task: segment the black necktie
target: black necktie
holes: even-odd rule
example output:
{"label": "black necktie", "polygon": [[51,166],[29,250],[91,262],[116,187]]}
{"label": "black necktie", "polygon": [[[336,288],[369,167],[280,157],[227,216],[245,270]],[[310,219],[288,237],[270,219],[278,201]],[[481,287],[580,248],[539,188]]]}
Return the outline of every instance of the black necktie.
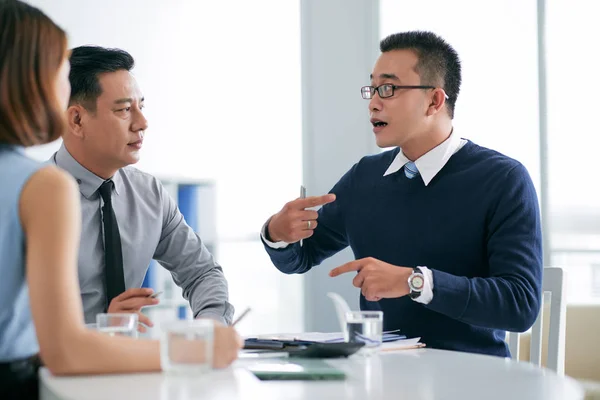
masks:
{"label": "black necktie", "polygon": [[112,299],[125,291],[121,242],[120,235],[116,218],[112,205],[111,195],[114,184],[112,180],[107,180],[100,186],[99,190],[104,202],[102,210],[103,214],[104,238],[105,262],[105,278],[106,286],[107,308]]}

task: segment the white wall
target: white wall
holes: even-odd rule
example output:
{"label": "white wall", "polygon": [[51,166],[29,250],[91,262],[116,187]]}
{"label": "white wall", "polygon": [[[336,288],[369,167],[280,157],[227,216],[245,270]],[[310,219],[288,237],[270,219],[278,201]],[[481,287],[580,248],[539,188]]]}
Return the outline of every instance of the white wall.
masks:
{"label": "white wall", "polygon": [[[320,195],[328,192],[347,170],[363,156],[379,151],[375,144],[368,116],[368,102],[360,97],[360,87],[368,83],[372,67],[377,57],[379,1],[347,0],[303,0],[302,5],[302,34],[303,130],[303,169],[308,195]],[[350,274],[331,279],[327,273],[333,268],[353,259],[351,251],[347,249],[322,263],[305,274],[305,329],[323,331],[340,330],[331,301],[325,294],[330,291],[337,292],[345,298],[353,309],[358,309],[359,291],[352,286]]]}
{"label": "white wall", "polygon": [[[217,185],[217,227],[220,240],[217,256],[230,283],[231,300],[239,313],[249,304],[254,311],[239,328],[244,332],[259,332],[283,330],[296,331],[302,327],[302,297],[301,278],[284,276],[273,267],[258,240],[258,233],[264,221],[287,201],[297,196],[301,178],[300,8],[298,0],[231,0],[225,1],[161,0],[30,0],[31,4],[40,7],[68,32],[71,47],[87,44],[124,48],[136,58],[135,72],[146,99],[146,115],[150,123],[139,167],[156,175],[214,179]],[[47,159],[59,145],[55,144],[31,152],[39,158]]]}
{"label": "white wall", "polygon": [[[146,113],[150,123],[139,167],[154,174],[219,179],[220,234],[231,237],[254,233],[264,220],[297,193],[301,172],[301,129],[299,5],[297,1],[258,0],[209,2],[189,0],[107,0],[103,1],[59,0],[31,0],[32,4],[39,6],[68,31],[71,46],[90,44],[122,48],[130,52],[136,60],[135,72],[146,98]],[[258,177],[268,171],[269,179]],[[273,190],[272,181],[278,182],[277,190]],[[239,193],[245,194],[242,202]]]}

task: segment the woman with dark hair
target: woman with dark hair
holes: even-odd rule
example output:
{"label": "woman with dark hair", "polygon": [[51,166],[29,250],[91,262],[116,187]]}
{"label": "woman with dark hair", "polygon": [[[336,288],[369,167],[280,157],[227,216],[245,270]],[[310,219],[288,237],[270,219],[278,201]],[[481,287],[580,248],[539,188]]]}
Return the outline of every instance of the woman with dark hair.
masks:
{"label": "woman with dark hair", "polygon": [[[77,254],[80,231],[79,198],[78,187],[69,175],[53,166],[41,164],[28,158],[24,152],[24,147],[51,142],[59,137],[66,127],[65,114],[70,93],[67,42],[65,32],[38,9],[16,0],[0,0],[0,277],[0,398],[21,399],[38,398],[37,370],[40,363],[38,355],[53,374],[90,374],[156,371],[160,369],[159,344],[155,341],[107,336],[85,328],[77,278]],[[217,327],[215,333],[214,364],[219,367],[229,365],[236,357],[241,341],[233,328]]]}

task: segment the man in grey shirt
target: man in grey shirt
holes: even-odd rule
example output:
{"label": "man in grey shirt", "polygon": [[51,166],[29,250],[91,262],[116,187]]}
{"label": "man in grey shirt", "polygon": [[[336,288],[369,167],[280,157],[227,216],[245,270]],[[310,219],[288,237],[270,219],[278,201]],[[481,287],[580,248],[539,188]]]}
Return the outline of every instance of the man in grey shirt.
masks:
{"label": "man in grey shirt", "polygon": [[148,298],[151,289],[140,288],[152,258],[172,273],[175,283],[183,289],[183,296],[189,301],[195,317],[207,317],[230,325],[234,310],[228,302],[228,286],[222,270],[194,231],[186,223],[175,202],[156,178],[129,166],[138,162],[147,124],[142,112],[144,101],[136,81],[130,72],[135,63],[131,55],[122,50],[88,46],[74,48],[71,55],[70,83],[72,88],[68,116],[69,130],[63,135],[63,145],[51,160],[74,176],[79,184],[81,194],[82,230],[78,266],[79,280],[86,322],[94,322],[97,312],[131,312],[140,314],[140,321],[152,327],[152,322],[139,312],[141,307],[158,303],[157,299]]}

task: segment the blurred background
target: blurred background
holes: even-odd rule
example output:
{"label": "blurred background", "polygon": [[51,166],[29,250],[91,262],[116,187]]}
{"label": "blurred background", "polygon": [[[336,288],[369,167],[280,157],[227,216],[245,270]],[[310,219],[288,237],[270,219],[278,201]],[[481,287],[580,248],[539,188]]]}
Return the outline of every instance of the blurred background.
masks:
{"label": "blurred background", "polygon": [[[264,251],[258,235],[263,223],[288,201],[298,197],[300,183],[306,184],[310,196],[324,193],[362,156],[377,151],[368,122],[367,101],[360,98],[359,87],[369,83],[369,73],[379,53],[377,42],[388,34],[409,30],[431,30],[445,38],[458,51],[463,67],[463,85],[456,105],[455,132],[479,144],[497,150],[521,161],[528,168],[538,191],[544,216],[545,264],[567,268],[569,303],[600,304],[600,189],[597,178],[599,163],[595,157],[600,145],[598,127],[594,122],[594,98],[600,91],[597,69],[600,2],[593,0],[548,0],[544,9],[537,0],[432,0],[425,2],[402,0],[127,0],[30,0],[68,31],[71,47],[90,44],[126,49],[136,60],[135,73],[146,99],[146,115],[149,125],[139,168],[167,181],[201,181],[213,184],[215,200],[198,214],[214,225],[214,252],[230,284],[230,298],[239,314],[248,305],[254,310],[239,326],[241,334],[339,329],[326,291],[338,291],[356,308],[359,294],[345,278],[333,280],[325,275],[330,269],[352,258],[350,251],[344,251],[303,276],[288,276],[277,272]],[[30,150],[33,156],[45,161],[59,146],[59,142]]]}

